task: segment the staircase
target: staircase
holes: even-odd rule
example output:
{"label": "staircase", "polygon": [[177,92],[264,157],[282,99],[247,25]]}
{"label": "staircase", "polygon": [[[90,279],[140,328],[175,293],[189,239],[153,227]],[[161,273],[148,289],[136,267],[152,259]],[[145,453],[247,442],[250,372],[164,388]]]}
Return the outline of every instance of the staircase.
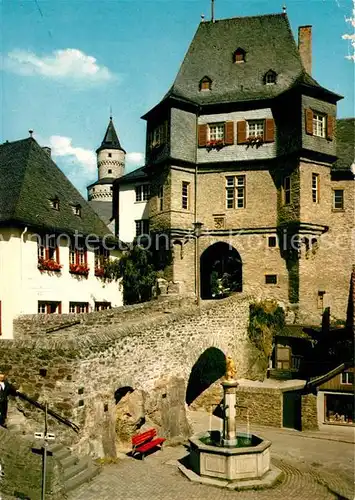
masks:
{"label": "staircase", "polygon": [[77,488],[83,484],[93,479],[100,472],[100,468],[92,462],[91,457],[87,456],[80,458],[72,454],[68,448],[59,443],[48,448],[52,453],[55,460],[59,463],[61,482],[63,488],[63,492],[67,493]]}
{"label": "staircase", "polygon": [[[93,479],[100,471],[100,467],[95,464],[90,456],[78,457],[72,454],[71,450],[60,443],[49,443],[48,449],[52,454],[55,461],[59,467],[59,475],[60,485],[63,493],[69,493],[83,484]],[[34,443],[34,435],[22,430],[26,428],[26,418],[21,412],[10,407],[7,423],[7,432],[14,434],[17,438],[27,440],[29,449],[31,449]],[[35,443],[36,448],[41,448],[43,443],[40,440]]]}

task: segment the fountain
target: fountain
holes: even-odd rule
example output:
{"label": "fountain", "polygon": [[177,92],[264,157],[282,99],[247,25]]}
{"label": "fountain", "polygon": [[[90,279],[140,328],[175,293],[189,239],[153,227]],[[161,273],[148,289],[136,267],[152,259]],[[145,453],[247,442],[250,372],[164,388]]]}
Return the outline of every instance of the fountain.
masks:
{"label": "fountain", "polygon": [[235,377],[236,371],[234,362],[231,357],[227,357],[225,378],[222,383],[223,391],[223,431],[213,430],[210,423],[210,431],[196,434],[189,439],[190,451],[186,464],[180,463],[179,468],[190,480],[202,483],[215,485],[232,489],[242,489],[271,487],[281,478],[282,472],[270,463],[270,452],[271,442],[249,432],[249,417],[246,433],[237,433],[236,424],[236,392],[238,383]]}

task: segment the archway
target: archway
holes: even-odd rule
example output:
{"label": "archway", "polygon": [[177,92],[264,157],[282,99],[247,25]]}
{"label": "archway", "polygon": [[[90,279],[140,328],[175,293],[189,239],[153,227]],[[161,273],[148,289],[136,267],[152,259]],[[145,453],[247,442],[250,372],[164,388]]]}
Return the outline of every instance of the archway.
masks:
{"label": "archway", "polygon": [[222,298],[226,293],[235,292],[242,292],[242,261],[240,255],[237,250],[227,243],[221,242],[217,242],[209,247],[202,253],[200,261],[201,287],[201,299]]}
{"label": "archway", "polygon": [[189,405],[211,385],[225,374],[226,366],[226,361],[224,353],[220,350],[214,347],[210,347],[203,352],[193,366],[190,375],[186,392],[186,403]]}

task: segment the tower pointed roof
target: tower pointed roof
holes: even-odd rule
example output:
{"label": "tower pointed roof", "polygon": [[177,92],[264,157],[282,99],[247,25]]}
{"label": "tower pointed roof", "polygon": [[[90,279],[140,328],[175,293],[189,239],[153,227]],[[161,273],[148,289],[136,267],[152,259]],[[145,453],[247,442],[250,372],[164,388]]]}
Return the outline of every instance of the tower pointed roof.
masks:
{"label": "tower pointed roof", "polygon": [[122,148],[117,134],[113,123],[112,116],[110,116],[110,118],[108,126],[102,142],[100,147],[96,150],[97,154],[100,151],[104,149],[114,149],[123,151],[125,154],[125,150]]}

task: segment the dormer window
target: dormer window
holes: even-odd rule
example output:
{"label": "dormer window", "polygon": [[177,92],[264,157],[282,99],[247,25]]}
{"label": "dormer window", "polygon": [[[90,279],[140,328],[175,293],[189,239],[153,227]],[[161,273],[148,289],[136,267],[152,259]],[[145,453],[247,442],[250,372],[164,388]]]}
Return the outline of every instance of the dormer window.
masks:
{"label": "dormer window", "polygon": [[55,210],[59,211],[59,199],[57,198],[56,198],[49,200],[50,202],[51,207],[54,211]]}
{"label": "dormer window", "polygon": [[244,63],[246,59],[246,57],[245,59],[246,54],[245,50],[241,48],[237,48],[233,55],[233,62],[236,63]]}
{"label": "dormer window", "polygon": [[73,205],[72,208],[74,215],[79,216],[77,217],[81,217],[81,207],[78,203],[77,205]]}
{"label": "dormer window", "polygon": [[199,90],[202,91],[207,91],[211,90],[212,82],[212,81],[209,77],[205,76],[200,82],[199,85]]}
{"label": "dormer window", "polygon": [[276,84],[277,74],[273,70],[269,70],[264,76],[264,82],[267,86],[268,85]]}

